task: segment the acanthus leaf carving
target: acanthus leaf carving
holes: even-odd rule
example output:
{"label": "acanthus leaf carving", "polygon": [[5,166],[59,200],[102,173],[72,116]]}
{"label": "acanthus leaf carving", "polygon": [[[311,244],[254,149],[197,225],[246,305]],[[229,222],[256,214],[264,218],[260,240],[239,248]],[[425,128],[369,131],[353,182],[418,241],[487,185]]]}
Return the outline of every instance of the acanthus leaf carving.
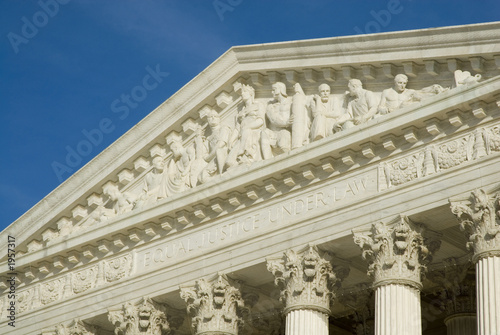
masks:
{"label": "acanthus leaf carving", "polygon": [[76,294],[84,292],[96,286],[97,280],[98,270],[98,266],[94,266],[89,268],[88,268],[72,273],[72,277],[71,281],[72,285],[72,291]]}
{"label": "acanthus leaf carving", "polygon": [[381,222],[373,224],[370,233],[353,233],[354,241],[362,250],[362,256],[369,264],[368,271],[368,275],[374,278],[374,285],[377,286],[389,283],[399,283],[421,288],[421,276],[425,273],[427,264],[431,261],[432,255],[440,246],[440,241],[433,239],[427,239],[423,237],[424,229],[422,225],[414,223],[405,216],[401,216],[396,224],[392,226],[387,225]]}
{"label": "acanthus leaf carving", "polygon": [[243,326],[243,320],[248,313],[248,308],[246,308],[240,292],[240,284],[232,280],[223,274],[218,274],[215,279],[209,280],[203,278],[197,281],[195,286],[181,288],[181,297],[187,302],[187,311],[192,320],[191,324],[194,334],[214,333],[227,334],[238,334],[238,330]]}
{"label": "acanthus leaf carving", "polygon": [[135,335],[139,334],[150,335],[167,335],[171,333],[171,329],[167,320],[166,307],[152,300],[148,297],[143,297],[138,303],[134,304],[128,302],[123,305],[121,310],[117,311],[109,311],[108,317],[110,322],[115,326],[115,335]]}
{"label": "acanthus leaf carving", "polygon": [[311,245],[306,251],[300,254],[293,250],[286,251],[280,260],[267,260],[267,268],[275,276],[275,283],[281,291],[281,301],[285,303],[285,313],[295,309],[299,309],[303,308],[316,310],[323,313],[330,314],[330,305],[336,296],[336,292],[340,286],[341,282],[349,274],[349,268],[342,266],[334,267],[326,258],[332,257],[326,253],[321,253],[317,247]]}
{"label": "acanthus leaf carving", "polygon": [[40,300],[43,305],[45,305],[58,300],[62,299],[64,295],[64,291],[66,283],[66,277],[62,277],[60,278],[40,284]]}
{"label": "acanthus leaf carving", "polygon": [[461,230],[464,231],[468,240],[466,247],[474,252],[474,261],[481,257],[494,256],[500,256],[500,194],[491,197],[482,189],[478,189],[470,193],[470,202],[450,202],[452,212],[459,220]]}

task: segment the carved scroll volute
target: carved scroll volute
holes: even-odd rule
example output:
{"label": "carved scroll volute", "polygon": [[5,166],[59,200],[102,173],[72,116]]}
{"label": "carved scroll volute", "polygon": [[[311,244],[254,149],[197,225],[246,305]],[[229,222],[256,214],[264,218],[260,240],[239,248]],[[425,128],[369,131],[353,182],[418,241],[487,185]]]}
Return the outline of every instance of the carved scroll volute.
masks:
{"label": "carved scroll volute", "polygon": [[326,259],[332,257],[325,253],[321,254],[316,246],[310,246],[307,251],[300,254],[292,250],[286,251],[281,259],[277,260],[267,260],[267,269],[275,276],[275,283],[279,288],[281,292],[281,299],[285,304],[285,313],[297,309],[310,309],[322,312],[323,313],[330,314],[330,305],[336,297],[336,292],[339,287],[342,280],[348,275],[349,271],[347,267],[341,266],[334,268],[332,264]]}
{"label": "carved scroll volute", "polygon": [[368,271],[368,275],[373,277],[375,286],[393,283],[406,284],[421,289],[421,276],[426,270],[426,266],[431,260],[431,256],[440,246],[439,240],[428,240],[424,239],[423,234],[424,228],[420,225],[414,223],[404,216],[400,216],[398,223],[391,227],[381,223],[372,224],[371,233],[354,233],[354,241],[362,250],[362,256],[369,264]]}
{"label": "carved scroll volute", "polygon": [[194,334],[206,334],[237,335],[239,330],[243,325],[243,318],[248,312],[241,295],[240,290],[240,285],[223,274],[219,274],[214,280],[201,279],[197,281],[195,286],[181,288],[181,297],[187,302],[187,311],[192,320],[191,325]]}
{"label": "carved scroll volute", "polygon": [[467,248],[474,252],[473,261],[476,262],[479,258],[493,256],[500,256],[500,194],[496,194],[492,199],[484,190],[479,189],[471,192],[470,202],[451,202],[451,210],[459,221],[461,230],[464,231],[468,239]]}
{"label": "carved scroll volute", "polygon": [[78,319],[75,319],[71,324],[67,326],[63,324],[58,325],[56,328],[55,334],[58,335],[96,335],[97,333],[97,328],[82,321]]}
{"label": "carved scroll volute", "polygon": [[110,311],[108,315],[109,320],[115,325],[115,335],[134,335],[138,334],[145,335],[166,335],[170,334],[170,329],[165,311],[165,307],[146,297],[136,304],[133,304],[129,302],[125,303],[120,311]]}

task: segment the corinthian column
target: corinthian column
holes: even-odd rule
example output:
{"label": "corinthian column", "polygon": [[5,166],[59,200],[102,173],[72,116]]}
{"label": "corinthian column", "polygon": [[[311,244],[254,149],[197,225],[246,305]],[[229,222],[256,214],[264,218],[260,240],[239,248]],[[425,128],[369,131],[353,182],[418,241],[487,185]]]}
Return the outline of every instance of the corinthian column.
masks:
{"label": "corinthian column", "polygon": [[55,333],[57,335],[97,335],[98,328],[94,326],[88,324],[76,318],[72,323],[72,324],[67,326],[63,324],[57,325]]}
{"label": "corinthian column", "polygon": [[316,246],[310,246],[307,251],[299,254],[292,250],[286,251],[281,259],[267,261],[267,268],[275,277],[275,283],[281,290],[281,299],[285,304],[286,326],[284,335],[329,335],[328,315],[330,314],[330,305],[336,295],[336,291],[342,279],[346,277],[349,271],[344,267],[333,268],[332,264],[324,258],[329,254],[321,254]]}
{"label": "corinthian column", "polygon": [[448,335],[476,335],[476,314],[475,283],[474,273],[472,272],[470,261],[460,265],[456,258],[450,258],[445,260],[442,268],[432,272],[428,275],[428,279],[438,284],[437,294],[442,305],[442,309],[446,311],[447,316],[445,320]]}
{"label": "corinthian column", "polygon": [[218,274],[216,278],[211,280],[207,279],[199,279],[193,287],[181,287],[181,297],[187,302],[187,311],[191,318],[191,323],[193,334],[238,335],[238,330],[243,324],[242,316],[248,312],[240,293],[240,285],[223,274]]}
{"label": "corinthian column", "polygon": [[368,274],[374,279],[375,295],[375,335],[413,335],[422,334],[421,319],[420,291],[422,287],[421,280],[421,275],[430,259],[430,253],[439,247],[439,242],[432,243],[432,248],[427,247],[422,233],[423,227],[412,222],[407,217],[401,216],[396,225],[389,227],[382,223],[373,224],[370,234],[354,233],[354,240],[362,249],[362,257],[369,262]]}
{"label": "corinthian column", "polygon": [[168,323],[164,306],[153,301],[147,297],[145,297],[135,304],[128,302],[123,305],[121,310],[117,311],[109,311],[108,317],[115,327],[115,335],[135,335],[139,334],[144,335],[165,335],[170,334],[170,328]]}
{"label": "corinthian column", "polygon": [[473,261],[476,265],[477,315],[477,330],[479,335],[496,335],[500,334],[500,241],[500,195],[498,194],[493,197],[488,196],[484,190],[476,190],[471,193],[470,202],[465,202],[451,203],[451,211],[456,215],[460,222],[460,227],[465,233],[468,239],[467,248],[473,251]]}

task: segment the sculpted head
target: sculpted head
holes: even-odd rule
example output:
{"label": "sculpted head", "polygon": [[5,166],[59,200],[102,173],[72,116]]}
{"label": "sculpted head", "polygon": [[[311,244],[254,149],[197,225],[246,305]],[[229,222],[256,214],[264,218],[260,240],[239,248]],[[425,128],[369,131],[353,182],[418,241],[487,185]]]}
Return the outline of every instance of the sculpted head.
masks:
{"label": "sculpted head", "polygon": [[217,127],[220,123],[220,117],[218,113],[214,110],[211,110],[211,111],[207,113],[207,117],[208,123],[211,128]]}
{"label": "sculpted head", "polygon": [[170,144],[170,148],[172,152],[174,158],[178,158],[182,156],[183,147],[181,142],[176,140]]}
{"label": "sculpted head", "polygon": [[358,96],[362,89],[362,84],[360,80],[358,79],[350,79],[348,83],[348,87],[349,93],[351,96]]}
{"label": "sculpted head", "polygon": [[286,97],[287,97],[286,90],[286,86],[284,83],[280,82],[277,82],[272,85],[272,93],[274,98],[278,98],[279,96]]}
{"label": "sculpted head", "polygon": [[408,78],[406,75],[402,74],[399,74],[395,76],[394,81],[394,88],[396,91],[403,92],[406,88],[406,86],[408,82]]}
{"label": "sculpted head", "polygon": [[243,84],[240,87],[240,94],[243,100],[245,101],[250,99],[253,100],[255,96],[255,90],[252,86]]}
{"label": "sculpted head", "polygon": [[159,171],[162,171],[163,169],[163,158],[159,156],[155,156],[152,162],[153,164],[153,168]]}
{"label": "sculpted head", "polygon": [[321,99],[323,102],[327,102],[329,99],[331,90],[329,85],[323,83],[318,87],[319,95]]}

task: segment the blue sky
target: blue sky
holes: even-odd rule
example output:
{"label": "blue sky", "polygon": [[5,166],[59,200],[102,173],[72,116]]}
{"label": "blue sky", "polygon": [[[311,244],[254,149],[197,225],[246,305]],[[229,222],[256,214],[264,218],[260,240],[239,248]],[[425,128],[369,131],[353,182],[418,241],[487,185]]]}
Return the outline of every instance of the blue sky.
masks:
{"label": "blue sky", "polygon": [[[342,1],[196,0],[172,1],[134,0],[54,0],[24,1],[2,0],[0,14],[0,137],[1,141],[0,188],[0,230],[10,224],[134,125],[232,46],[302,39],[329,37],[487,22],[500,20],[500,0],[464,1],[389,0],[375,1],[346,0]],[[86,148],[79,162],[74,161],[70,171],[54,171],[55,161],[64,165],[68,150],[76,149],[87,133],[99,127],[103,117],[112,120],[110,125],[101,125],[108,131],[90,148]],[[122,95],[130,95],[135,87],[143,85],[142,80],[151,70],[162,73],[156,82],[150,82],[148,90],[138,89],[134,92],[140,99],[128,103],[128,113],[114,113],[116,108],[125,106]]]}

